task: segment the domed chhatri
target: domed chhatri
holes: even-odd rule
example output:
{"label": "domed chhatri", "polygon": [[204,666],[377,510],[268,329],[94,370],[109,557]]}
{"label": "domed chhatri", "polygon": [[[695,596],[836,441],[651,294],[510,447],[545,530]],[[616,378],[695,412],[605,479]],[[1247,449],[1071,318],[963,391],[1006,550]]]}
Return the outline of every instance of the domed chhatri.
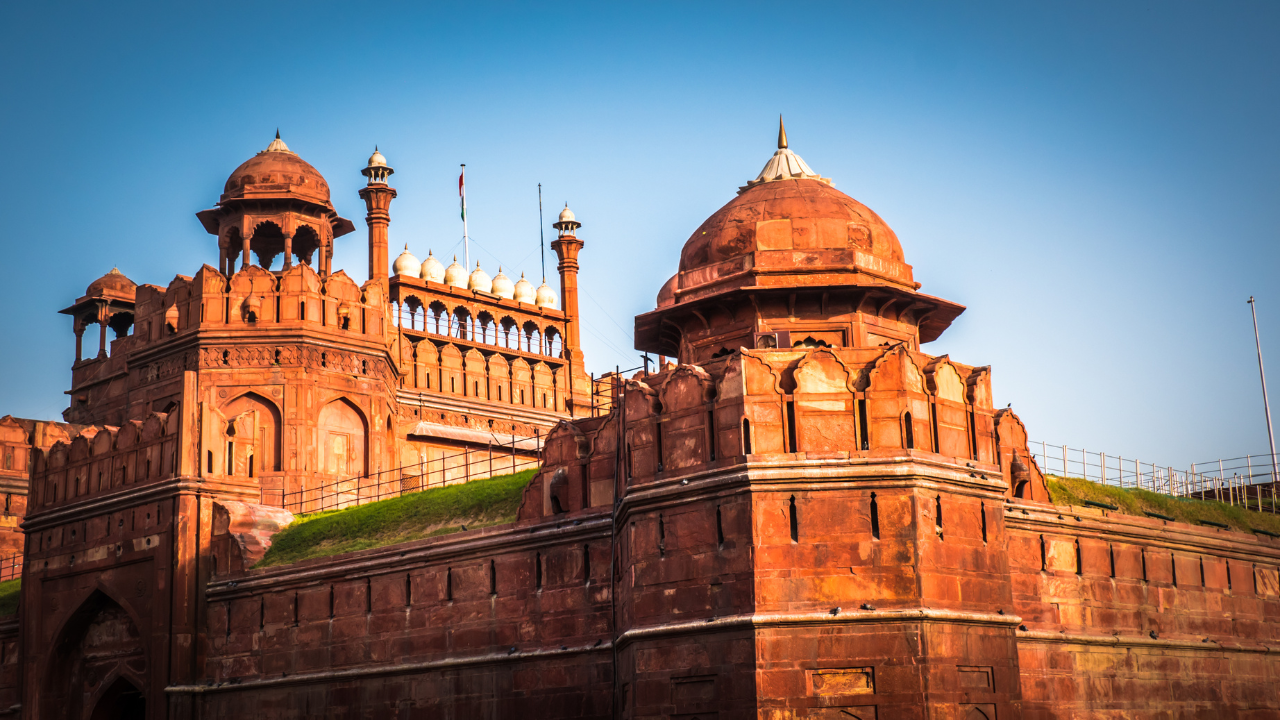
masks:
{"label": "domed chhatri", "polygon": [[392,274],[397,275],[405,275],[417,277],[422,271],[422,265],[414,255],[409,252],[406,244],[404,251],[397,257],[392,266]]}
{"label": "domed chhatri", "polygon": [[583,225],[576,220],[575,214],[568,207],[567,202],[564,208],[559,215],[557,223],[553,223],[553,227],[556,228],[561,236],[572,235]]}
{"label": "domed chhatri", "polygon": [[[780,118],[777,149],[760,174],[696,229],[683,246],[678,272],[659,292],[655,311],[636,317],[637,348],[661,354],[677,356],[680,346],[694,353],[680,360],[697,363],[705,360],[695,346],[705,340],[707,353],[726,351],[739,346],[760,347],[762,333],[779,336],[767,341],[791,346],[788,333],[812,311],[815,325],[804,334],[836,348],[904,341],[913,346],[936,339],[964,307],[920,293],[895,232],[871,209],[832,186],[831,181],[816,174],[790,147]],[[759,322],[740,337],[727,337],[710,319],[717,307],[747,299]],[[693,324],[681,332],[687,316]],[[832,313],[836,300],[843,311]]]}
{"label": "domed chhatri", "polygon": [[535,304],[536,296],[536,291],[533,285],[526,279],[522,273],[520,278],[515,284],[513,290],[513,299],[519,302],[529,304]]}
{"label": "domed chhatri", "polygon": [[446,270],[444,265],[429,252],[428,258],[422,261],[420,277],[425,280],[438,283],[443,283],[445,278]]}
{"label": "domed chhatri", "polygon": [[491,292],[498,297],[505,299],[514,299],[515,284],[504,273],[500,265],[497,275],[493,276],[491,287]]}
{"label": "domed chhatri", "polygon": [[547,284],[544,278],[542,285],[537,288],[535,298],[535,304],[540,307],[554,308],[557,300],[555,292]]}
{"label": "domed chhatri", "polygon": [[317,203],[332,208],[329,187],[322,175],[312,166],[287,147],[277,131],[275,139],[263,150],[244,162],[232,172],[225,184],[220,203],[239,198],[276,197],[286,195]]}
{"label": "domed chhatri", "polygon": [[468,288],[474,291],[492,293],[492,280],[481,268],[479,261],[477,261],[475,270],[470,275],[468,279]]}
{"label": "domed chhatri", "polygon": [[[322,277],[330,274],[335,239],[355,230],[351,221],[338,215],[331,201],[329,186],[321,174],[286,145],[278,131],[267,147],[237,167],[228,178],[216,207],[195,213],[205,230],[219,239],[219,271],[229,276],[254,264],[269,269],[276,258],[282,257],[286,270],[296,261],[314,266]],[[386,273],[386,246],[381,251],[380,275]]]}
{"label": "domed chhatri", "polygon": [[468,283],[469,275],[464,267],[458,263],[455,255],[452,263],[445,269],[444,278],[444,283],[455,287],[466,288]]}
{"label": "domed chhatri", "polygon": [[366,167],[360,172],[368,178],[368,185],[386,184],[390,175],[394,174],[394,170],[387,164],[386,159],[378,150],[375,145],[375,151],[370,157]]}

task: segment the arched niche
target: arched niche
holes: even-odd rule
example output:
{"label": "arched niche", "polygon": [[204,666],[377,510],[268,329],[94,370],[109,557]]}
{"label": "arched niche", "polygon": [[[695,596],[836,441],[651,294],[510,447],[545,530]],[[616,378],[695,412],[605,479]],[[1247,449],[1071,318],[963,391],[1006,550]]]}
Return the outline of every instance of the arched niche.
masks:
{"label": "arched niche", "polygon": [[329,403],[321,410],[318,422],[322,472],[343,479],[367,475],[368,424],[363,414],[353,403],[345,398],[338,398]]}
{"label": "arched niche", "polygon": [[257,393],[250,392],[237,397],[219,409],[228,422],[225,431],[228,449],[233,451],[227,461],[229,475],[253,477],[262,472],[275,472],[281,470],[281,455],[282,422],[280,411],[274,403]]}
{"label": "arched niche", "polygon": [[146,716],[123,714],[125,710],[136,711],[140,704],[145,713],[145,680],[148,676],[148,660],[145,645],[134,616],[119,603],[101,590],[94,590],[68,618],[55,638],[44,676],[39,713],[42,718],[117,718]]}

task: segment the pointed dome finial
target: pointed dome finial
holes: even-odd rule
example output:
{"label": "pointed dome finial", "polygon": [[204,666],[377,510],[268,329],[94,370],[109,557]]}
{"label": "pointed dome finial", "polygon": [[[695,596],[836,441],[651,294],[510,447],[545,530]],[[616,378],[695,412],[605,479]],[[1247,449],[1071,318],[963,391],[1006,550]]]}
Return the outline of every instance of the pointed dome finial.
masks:
{"label": "pointed dome finial", "polygon": [[277,127],[275,137],[263,152],[282,152],[291,153],[287,145],[281,139],[279,130]]}
{"label": "pointed dome finial", "polygon": [[788,141],[782,116],[780,113],[779,118],[778,147],[758,176],[739,189],[740,194],[749,188],[762,183],[784,180],[811,179],[830,185],[832,181],[813,172],[801,158],[788,148]]}

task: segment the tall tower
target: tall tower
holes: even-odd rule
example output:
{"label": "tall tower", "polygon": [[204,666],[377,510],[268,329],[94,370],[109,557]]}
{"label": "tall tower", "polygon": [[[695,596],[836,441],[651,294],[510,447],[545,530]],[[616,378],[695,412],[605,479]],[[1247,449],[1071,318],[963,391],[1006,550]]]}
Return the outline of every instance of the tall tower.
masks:
{"label": "tall tower", "polygon": [[397,191],[388,185],[387,180],[395,171],[386,163],[385,157],[375,147],[375,151],[369,159],[367,167],[360,172],[368,178],[367,186],[359,191],[359,196],[365,201],[367,209],[366,221],[368,226],[369,258],[369,280],[376,280],[385,285],[388,277],[388,242],[389,208],[390,203],[397,195]]}

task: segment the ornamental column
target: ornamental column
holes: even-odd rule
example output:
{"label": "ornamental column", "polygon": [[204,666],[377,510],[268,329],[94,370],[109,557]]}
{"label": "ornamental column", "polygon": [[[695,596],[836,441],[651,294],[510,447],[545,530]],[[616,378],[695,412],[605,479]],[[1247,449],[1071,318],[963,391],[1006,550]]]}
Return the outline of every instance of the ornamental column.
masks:
{"label": "ornamental column", "polygon": [[368,227],[369,261],[369,280],[375,280],[385,284],[388,279],[388,242],[389,208],[390,203],[397,195],[396,190],[388,186],[387,180],[394,171],[386,162],[385,158],[376,148],[366,167],[360,172],[368,178],[367,186],[359,191],[359,196],[365,201],[367,210],[366,220]]}

